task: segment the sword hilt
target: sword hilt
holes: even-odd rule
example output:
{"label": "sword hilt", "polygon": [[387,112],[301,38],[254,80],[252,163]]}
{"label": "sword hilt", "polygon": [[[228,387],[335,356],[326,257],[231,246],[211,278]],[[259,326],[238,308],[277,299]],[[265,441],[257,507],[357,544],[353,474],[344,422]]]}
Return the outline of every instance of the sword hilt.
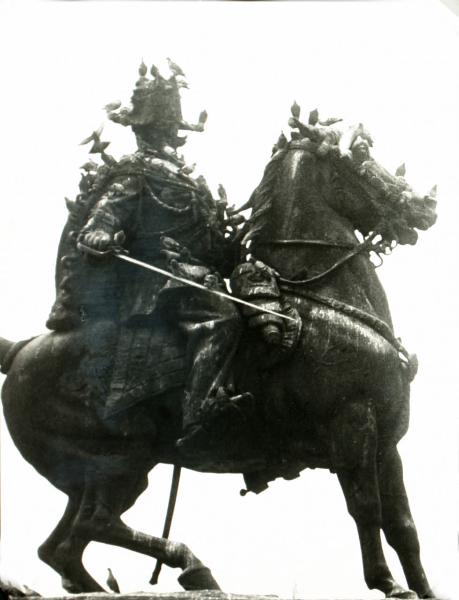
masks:
{"label": "sword hilt", "polygon": [[101,257],[99,258],[122,254],[128,255],[128,251],[121,246],[117,245],[112,246],[106,250],[96,250],[96,249],[86,245],[81,242],[77,242],[77,249],[83,252],[92,256]]}

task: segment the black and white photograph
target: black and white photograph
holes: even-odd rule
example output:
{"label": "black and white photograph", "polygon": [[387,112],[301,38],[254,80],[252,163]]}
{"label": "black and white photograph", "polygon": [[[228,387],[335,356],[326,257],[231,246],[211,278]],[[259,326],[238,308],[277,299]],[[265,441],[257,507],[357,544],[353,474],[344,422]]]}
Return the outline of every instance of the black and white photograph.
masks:
{"label": "black and white photograph", "polygon": [[1,589],[7,595],[100,598],[96,593],[193,600],[276,598],[291,599],[458,598],[458,370],[459,76],[459,18],[453,1],[161,1],[93,0],[16,2],[0,1],[1,102],[0,304],[1,468]]}

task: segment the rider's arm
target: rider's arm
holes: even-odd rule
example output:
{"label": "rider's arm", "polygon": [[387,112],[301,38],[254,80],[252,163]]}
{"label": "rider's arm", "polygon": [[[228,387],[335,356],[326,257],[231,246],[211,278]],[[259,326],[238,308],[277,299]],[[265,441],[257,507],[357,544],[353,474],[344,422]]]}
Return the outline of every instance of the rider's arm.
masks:
{"label": "rider's arm", "polygon": [[126,176],[115,179],[104,192],[91,210],[88,220],[81,230],[79,236],[79,241],[90,248],[102,251],[107,249],[114,244],[115,235],[128,229],[134,215],[141,189],[141,182],[139,178],[134,176]]}

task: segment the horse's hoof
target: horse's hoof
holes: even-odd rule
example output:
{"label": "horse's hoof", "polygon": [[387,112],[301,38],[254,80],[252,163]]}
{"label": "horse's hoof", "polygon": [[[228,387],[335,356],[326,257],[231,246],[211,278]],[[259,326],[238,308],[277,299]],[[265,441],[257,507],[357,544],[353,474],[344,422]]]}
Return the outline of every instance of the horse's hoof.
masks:
{"label": "horse's hoof", "polygon": [[72,580],[66,577],[61,577],[61,584],[65,591],[71,594],[95,593],[100,592],[105,592],[105,590],[94,581],[85,583]]}
{"label": "horse's hoof", "polygon": [[81,586],[76,583],[65,577],[62,577],[61,582],[62,587],[69,593],[72,594],[78,594],[84,592],[84,591],[81,587]]}
{"label": "horse's hoof", "polygon": [[178,581],[183,588],[188,591],[199,590],[219,590],[221,589],[212,574],[209,568],[204,565],[198,565],[196,566],[188,567],[182,572],[178,578]]}
{"label": "horse's hoof", "polygon": [[404,600],[418,600],[419,598],[415,591],[410,590],[406,590],[400,587],[401,588],[395,589],[385,596],[388,598]]}

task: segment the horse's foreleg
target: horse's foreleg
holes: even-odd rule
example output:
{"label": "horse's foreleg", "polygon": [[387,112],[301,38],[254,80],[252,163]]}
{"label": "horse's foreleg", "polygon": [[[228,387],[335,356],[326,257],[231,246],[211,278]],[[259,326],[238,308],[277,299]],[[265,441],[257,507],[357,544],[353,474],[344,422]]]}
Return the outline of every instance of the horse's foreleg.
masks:
{"label": "horse's foreleg", "polygon": [[383,551],[380,537],[381,517],[381,511],[377,497],[377,493],[367,481],[368,473],[357,469],[350,471],[341,471],[337,473],[344,493],[348,510],[356,523],[361,549],[365,582],[370,589],[380,589],[387,597],[408,598],[417,598],[414,593],[406,590],[395,581],[387,565]]}
{"label": "horse's foreleg", "polygon": [[361,548],[365,581],[370,589],[380,589],[387,597],[410,598],[417,597],[414,593],[406,590],[396,583],[387,565],[381,544],[380,531],[382,520],[380,499],[376,468],[376,452],[377,442],[376,421],[371,403],[355,402],[347,404],[337,416],[332,426],[332,457],[345,497],[348,510],[356,522]]}
{"label": "horse's foreleg", "polygon": [[122,477],[116,476],[88,484],[83,501],[74,526],[74,533],[83,538],[120,547],[150,556],[173,568],[181,568],[182,572],[178,579],[179,583],[187,590],[211,589],[216,590],[220,589],[208,568],[183,544],[145,534],[131,529],[121,520],[120,516],[135,500],[143,489],[143,478],[139,476],[131,477],[126,475]]}
{"label": "horse's foreleg", "polygon": [[379,480],[382,508],[382,519],[383,529],[387,540],[397,553],[403,568],[409,587],[415,591],[421,599],[435,597],[428,582],[420,560],[420,548],[416,528],[411,514],[403,480],[403,469],[398,450],[394,447],[384,454],[380,462],[379,475]]}
{"label": "horse's foreleg", "polygon": [[110,527],[98,532],[94,539],[100,542],[118,546],[153,557],[172,568],[181,568],[182,572],[178,579],[181,586],[186,590],[221,590],[211,572],[191,551],[186,545],[161,538],[159,538],[136,531],[130,528],[119,519],[116,523],[111,522]]}

